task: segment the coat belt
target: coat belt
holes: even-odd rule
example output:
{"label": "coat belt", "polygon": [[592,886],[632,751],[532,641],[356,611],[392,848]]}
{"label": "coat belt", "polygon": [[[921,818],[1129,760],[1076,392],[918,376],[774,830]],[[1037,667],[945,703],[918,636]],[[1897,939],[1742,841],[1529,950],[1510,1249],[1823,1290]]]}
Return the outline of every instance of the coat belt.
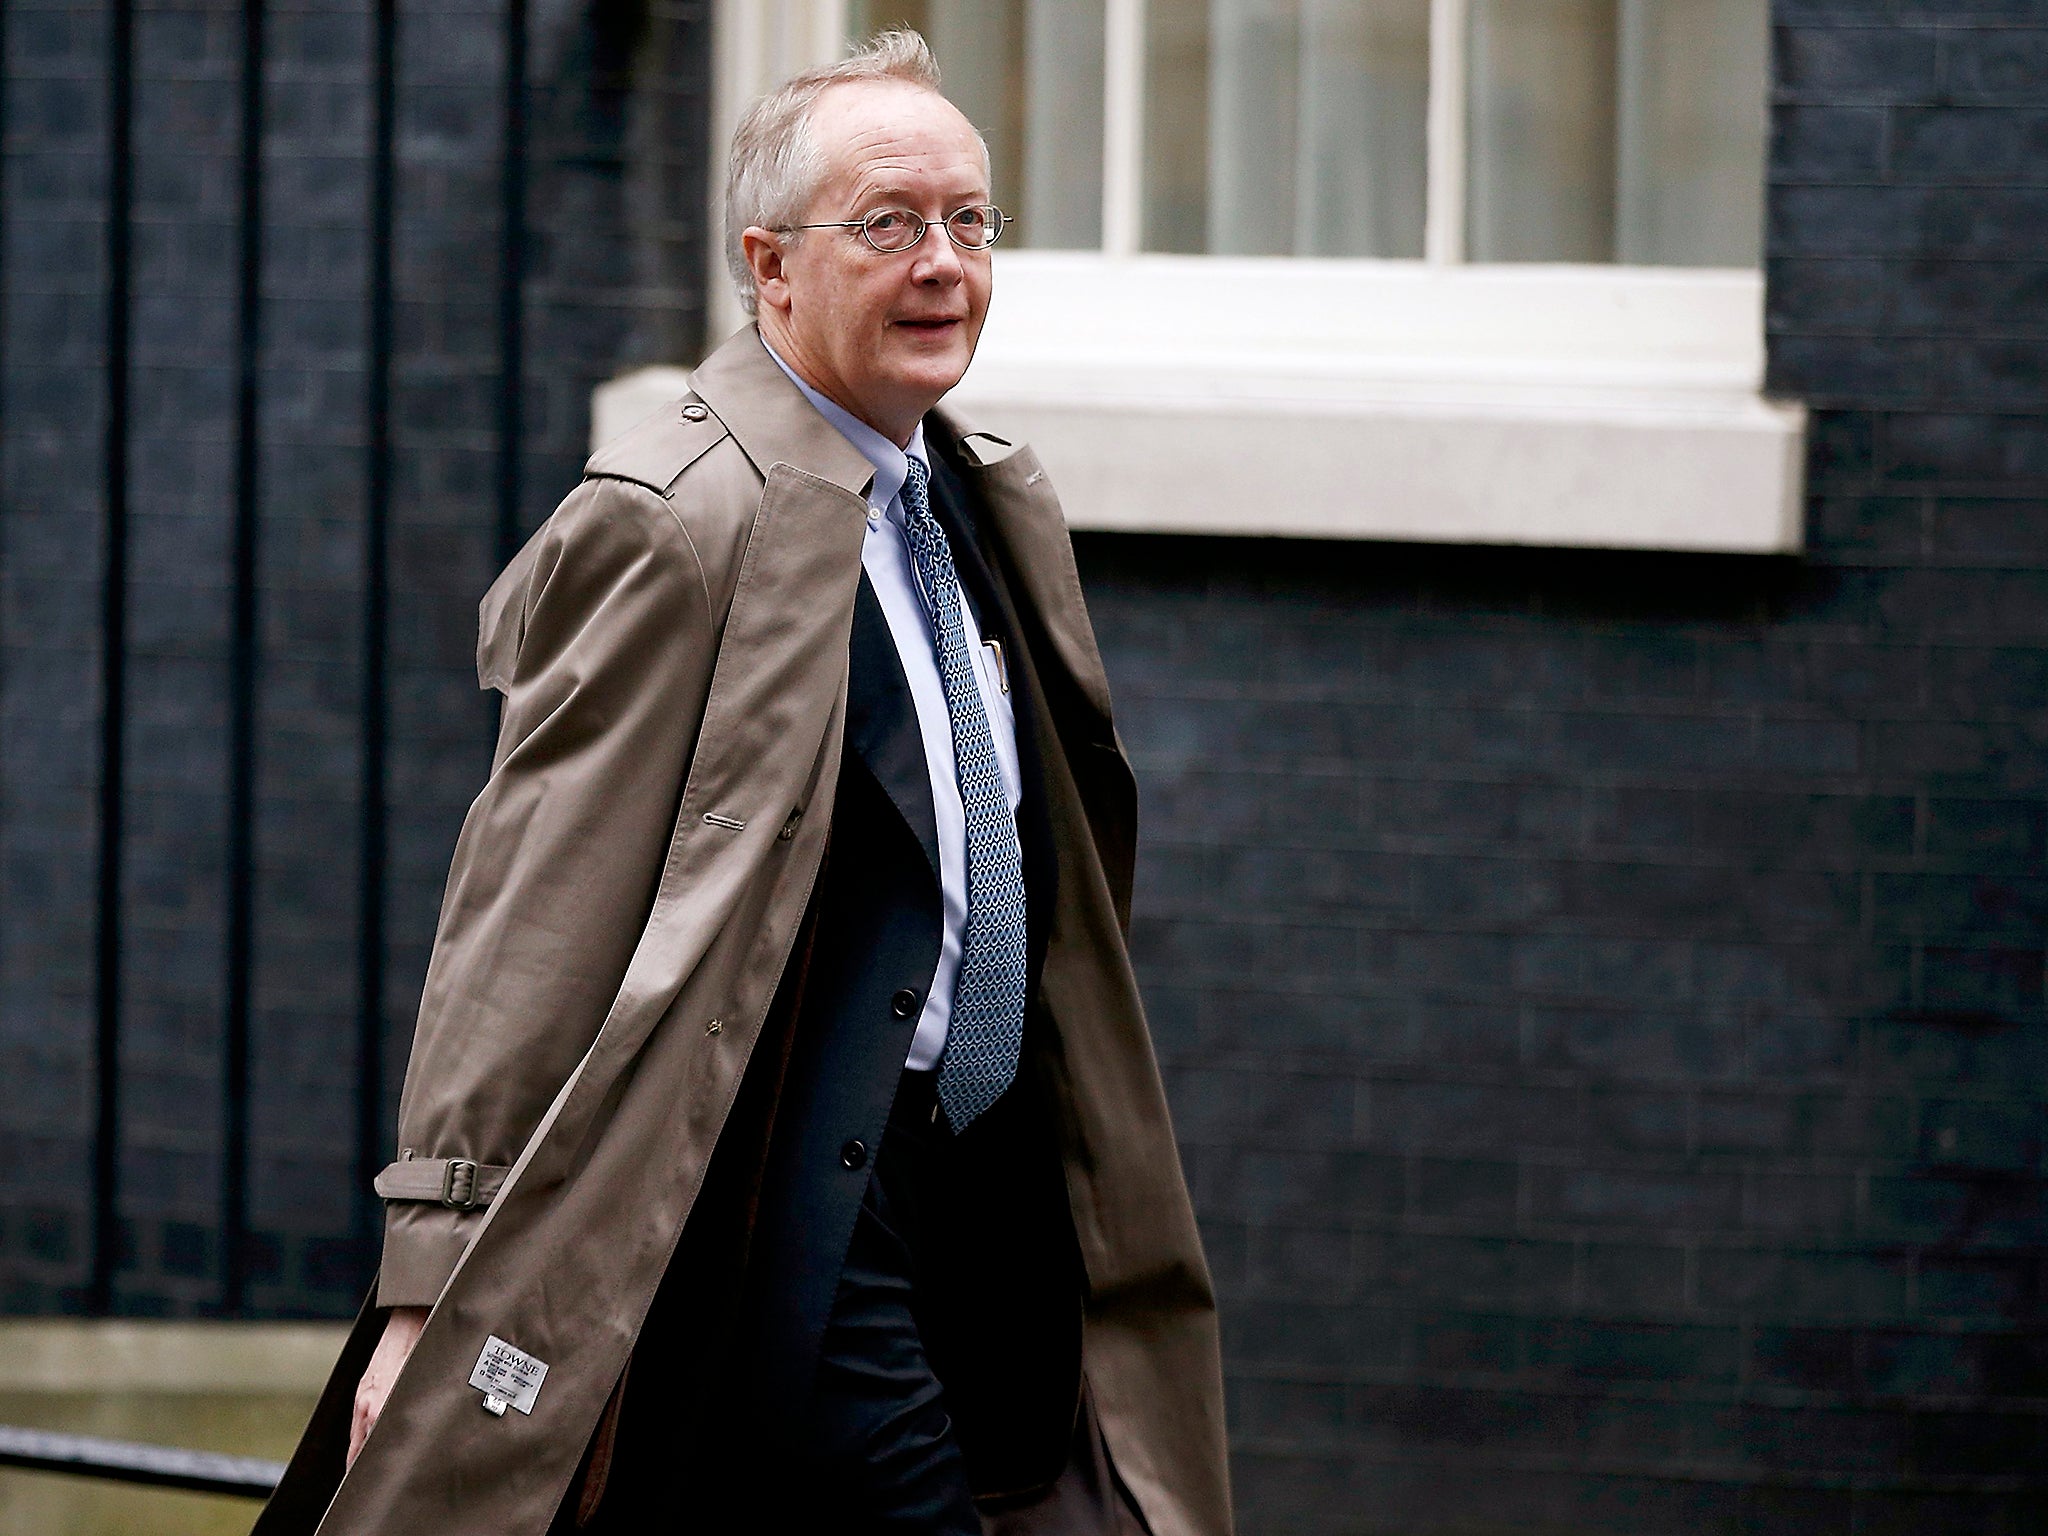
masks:
{"label": "coat belt", "polygon": [[487,1206],[500,1190],[510,1169],[506,1166],[484,1165],[468,1159],[408,1158],[388,1164],[372,1182],[376,1194],[388,1201],[429,1202],[464,1211]]}

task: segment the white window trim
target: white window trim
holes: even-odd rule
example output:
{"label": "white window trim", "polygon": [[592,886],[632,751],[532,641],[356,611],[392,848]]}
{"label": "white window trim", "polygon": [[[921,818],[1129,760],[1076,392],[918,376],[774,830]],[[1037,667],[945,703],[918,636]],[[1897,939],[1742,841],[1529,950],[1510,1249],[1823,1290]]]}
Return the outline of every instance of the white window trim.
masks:
{"label": "white window trim", "polygon": [[[1798,551],[1802,540],[1804,410],[1763,398],[1763,286],[1760,273],[1729,270],[1463,263],[1466,0],[1434,0],[1428,220],[1423,261],[1256,259],[1138,254],[1143,0],[1107,0],[1104,252],[997,251],[995,304],[975,364],[952,397],[979,425],[1033,442],[1076,528],[1771,553]],[[845,0],[717,0],[713,143],[725,144],[744,102],[793,70],[835,55],[844,40]],[[594,400],[593,439],[600,442],[681,390],[681,373],[658,368],[612,382]],[[719,252],[710,281],[714,337],[742,323]]]}

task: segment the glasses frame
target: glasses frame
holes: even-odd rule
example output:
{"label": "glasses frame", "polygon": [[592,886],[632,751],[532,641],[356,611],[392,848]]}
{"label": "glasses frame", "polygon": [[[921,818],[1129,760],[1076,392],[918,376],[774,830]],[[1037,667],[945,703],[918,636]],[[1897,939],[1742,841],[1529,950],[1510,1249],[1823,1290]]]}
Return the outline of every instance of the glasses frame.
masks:
{"label": "glasses frame", "polygon": [[[964,207],[938,221],[927,220],[911,210],[895,207],[876,208],[860,219],[783,226],[774,231],[779,233],[832,228],[858,230],[864,242],[878,254],[893,255],[916,249],[928,231],[935,226],[944,228],[947,237],[957,249],[977,253],[991,249],[1013,219],[996,205],[990,203]],[[872,221],[887,215],[899,215],[916,225],[916,232],[904,245],[888,248],[877,244],[869,228]],[[968,245],[959,240],[953,229],[953,220],[971,211],[989,215],[990,233],[987,242],[980,245]]]}

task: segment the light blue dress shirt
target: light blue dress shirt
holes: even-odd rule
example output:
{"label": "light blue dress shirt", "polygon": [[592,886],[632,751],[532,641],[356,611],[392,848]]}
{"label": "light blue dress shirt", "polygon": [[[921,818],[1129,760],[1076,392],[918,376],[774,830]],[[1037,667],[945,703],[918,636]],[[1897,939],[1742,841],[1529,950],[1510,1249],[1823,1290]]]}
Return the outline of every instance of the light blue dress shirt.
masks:
{"label": "light blue dress shirt", "polygon": [[[942,894],[942,926],[940,958],[908,1052],[906,1067],[921,1070],[936,1068],[944,1049],[961,959],[968,905],[965,814],[960,795],[953,738],[933,633],[905,536],[901,490],[908,476],[908,456],[917,456],[929,469],[920,422],[906,451],[808,385],[769,347],[769,354],[817,410],[870,462],[875,472],[867,490],[868,512],[862,566],[886,619],[909,685],[922,738],[935,813]],[[1013,816],[1021,801],[1021,782],[1011,698],[970,602],[962,601],[963,620],[998,763]]]}

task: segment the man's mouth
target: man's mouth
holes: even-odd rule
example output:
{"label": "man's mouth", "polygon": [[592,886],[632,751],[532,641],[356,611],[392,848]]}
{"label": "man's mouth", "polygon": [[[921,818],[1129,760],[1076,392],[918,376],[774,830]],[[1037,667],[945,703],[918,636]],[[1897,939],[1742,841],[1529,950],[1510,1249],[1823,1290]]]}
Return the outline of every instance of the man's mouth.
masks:
{"label": "man's mouth", "polygon": [[939,317],[937,318],[909,318],[898,320],[896,324],[912,330],[928,333],[941,333],[962,323],[962,317]]}

